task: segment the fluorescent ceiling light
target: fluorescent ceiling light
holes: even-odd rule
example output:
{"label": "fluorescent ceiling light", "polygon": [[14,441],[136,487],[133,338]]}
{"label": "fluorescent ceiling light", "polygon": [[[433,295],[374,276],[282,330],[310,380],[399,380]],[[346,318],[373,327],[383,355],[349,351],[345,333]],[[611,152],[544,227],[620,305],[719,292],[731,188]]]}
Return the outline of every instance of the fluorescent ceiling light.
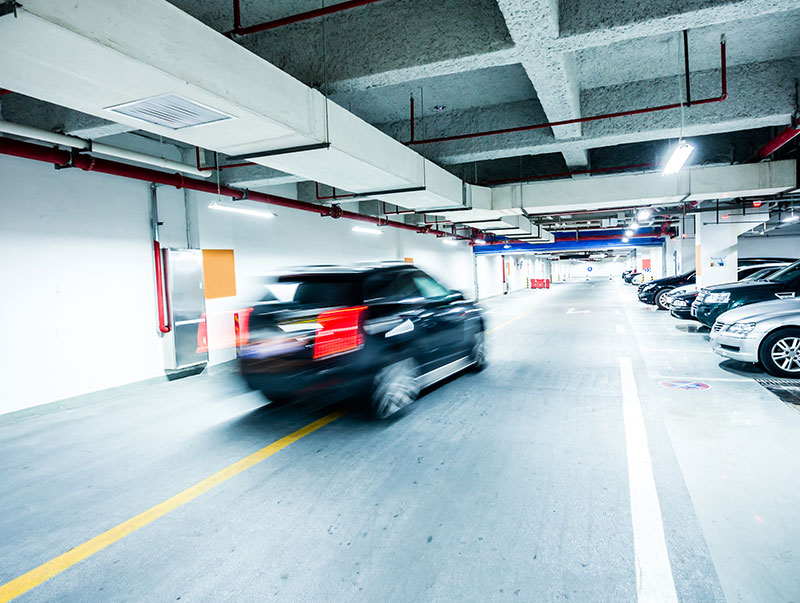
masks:
{"label": "fluorescent ceiling light", "polygon": [[634,221],[632,223],[631,221],[630,228],[633,230],[637,230],[639,227],[640,226],[638,222]]}
{"label": "fluorescent ceiling light", "polygon": [[625,234],[626,238],[627,237],[633,236],[633,231],[629,229],[630,230],[626,230],[624,234]]}
{"label": "fluorescent ceiling light", "polygon": [[457,241],[453,239],[449,239],[445,238],[447,239],[443,239],[443,243],[447,245],[457,245]]}
{"label": "fluorescent ceiling light", "polygon": [[487,244],[487,242],[483,239],[475,239],[474,242],[475,246],[476,245],[482,246]]}
{"label": "fluorescent ceiling light", "polygon": [[629,242],[629,238],[627,237],[623,237],[622,240],[623,243],[627,243]]}
{"label": "fluorescent ceiling light", "polygon": [[695,147],[685,142],[680,142],[668,161],[661,175],[668,175],[678,173],[694,150]]}
{"label": "fluorescent ceiling light", "polygon": [[793,214],[791,215],[786,217],[782,219],[782,222],[787,223],[795,222],[799,220],[800,220],[800,216]]}
{"label": "fluorescent ceiling light", "polygon": [[211,209],[252,216],[264,218],[272,218],[277,216],[274,213],[267,211],[227,205],[215,202],[211,202],[208,206]]}
{"label": "fluorescent ceiling light", "polygon": [[383,231],[377,228],[371,228],[356,226],[351,231],[363,234],[376,235],[382,235]]}
{"label": "fluorescent ceiling light", "polygon": [[504,249],[510,249],[511,247],[511,245],[506,244],[505,246],[504,244]]}
{"label": "fluorescent ceiling light", "polygon": [[643,209],[638,212],[637,217],[638,221],[643,221],[647,220],[651,217],[652,213],[651,210],[647,209]]}

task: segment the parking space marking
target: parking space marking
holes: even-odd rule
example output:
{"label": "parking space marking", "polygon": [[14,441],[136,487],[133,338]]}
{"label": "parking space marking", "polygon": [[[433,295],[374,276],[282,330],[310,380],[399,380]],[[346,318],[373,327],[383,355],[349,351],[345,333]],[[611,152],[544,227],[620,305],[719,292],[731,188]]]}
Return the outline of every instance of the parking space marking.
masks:
{"label": "parking space marking", "polygon": [[621,379],[623,418],[626,444],[635,563],[638,603],[677,603],[677,596],[664,533],[662,516],[655,483],[642,410],[630,357],[619,357]]}
{"label": "parking space marking", "polygon": [[58,574],[174,510],[180,507],[266,459],[304,437],[345,415],[351,409],[343,408],[321,418],[226,467],[162,502],[126,521],[77,546],[15,579],[0,586],[0,603],[5,603],[25,593]]}

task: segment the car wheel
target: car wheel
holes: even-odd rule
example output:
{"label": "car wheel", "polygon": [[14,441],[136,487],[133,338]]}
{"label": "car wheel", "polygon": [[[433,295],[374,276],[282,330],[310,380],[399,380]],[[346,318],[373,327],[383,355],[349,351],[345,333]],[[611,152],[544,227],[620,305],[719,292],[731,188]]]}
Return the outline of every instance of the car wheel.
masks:
{"label": "car wheel", "polygon": [[482,371],[487,365],[485,337],[484,332],[482,331],[477,334],[473,340],[472,346],[470,354],[471,367],[473,371],[478,372]]}
{"label": "car wheel", "polygon": [[655,298],[655,302],[659,310],[667,310],[669,309],[666,302],[666,298],[668,294],[673,290],[671,289],[663,289],[656,294]]}
{"label": "car wheel", "polygon": [[779,377],[800,378],[800,328],[791,328],[781,330],[770,335],[762,342],[759,352],[759,358],[761,363],[768,372]]}
{"label": "car wheel", "polygon": [[378,418],[383,419],[392,415],[415,401],[419,394],[419,385],[417,380],[418,372],[417,364],[411,359],[405,359],[380,369],[374,378],[370,401],[372,413]]}

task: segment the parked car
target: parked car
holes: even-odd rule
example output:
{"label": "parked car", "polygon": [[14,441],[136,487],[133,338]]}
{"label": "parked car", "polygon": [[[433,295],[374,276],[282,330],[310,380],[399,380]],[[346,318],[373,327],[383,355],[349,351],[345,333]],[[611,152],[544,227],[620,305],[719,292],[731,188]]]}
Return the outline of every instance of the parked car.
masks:
{"label": "parked car", "polygon": [[648,304],[655,304],[660,309],[666,310],[668,307],[666,303],[666,296],[673,288],[695,283],[695,270],[690,271],[679,275],[658,279],[643,285],[639,288],[638,295],[639,301]]}
{"label": "parked car", "polygon": [[634,269],[632,270],[628,270],[624,272],[622,277],[625,282],[629,284],[631,284],[633,279],[637,276],[641,274]]}
{"label": "parked car", "polygon": [[717,318],[723,313],[737,307],[770,300],[792,298],[800,294],[800,260],[776,272],[763,280],[739,282],[713,286],[702,289],[692,306],[691,314],[708,327],[712,327]]}
{"label": "parked car", "polygon": [[[776,272],[790,263],[782,262],[780,263],[771,263],[766,265],[748,265],[740,267],[738,270],[739,281],[744,281],[761,280]],[[675,316],[679,318],[692,318],[690,315],[690,307],[696,296],[698,290],[696,283],[675,288],[665,295],[665,303],[671,311],[673,302],[680,297],[684,295],[683,300],[689,302],[684,311],[684,306],[681,304],[680,316]],[[690,293],[695,293],[690,297],[685,296]]]}
{"label": "parked car", "polygon": [[[640,287],[638,294],[639,300],[644,303],[657,305],[660,310],[668,310],[670,306],[670,293],[673,289],[689,285],[695,285],[695,271],[693,270],[684,274],[655,280]],[[737,280],[741,281],[753,274],[767,268],[779,269],[791,263],[780,260],[769,260],[762,258],[741,258],[738,263]]]}
{"label": "parked car", "polygon": [[781,377],[800,378],[800,299],[788,299],[756,303],[727,311],[719,316],[713,326],[710,339],[714,351],[721,356],[744,362],[759,363],[771,374]]}
{"label": "parked car", "polygon": [[691,314],[691,307],[699,292],[696,289],[685,291],[681,294],[672,296],[669,305],[669,309],[670,315],[676,318],[686,320],[693,320],[694,318]]}
{"label": "parked car", "polygon": [[375,415],[382,418],[391,415],[414,401],[422,388],[468,367],[479,370],[486,365],[483,312],[475,302],[465,300],[461,293],[449,290],[424,272],[409,264],[379,265],[352,267],[315,267],[280,276],[267,282],[265,299],[254,306],[249,318],[248,341],[237,348],[240,370],[250,387],[261,390],[267,398],[279,402],[323,396],[327,399],[359,397],[368,402]]}

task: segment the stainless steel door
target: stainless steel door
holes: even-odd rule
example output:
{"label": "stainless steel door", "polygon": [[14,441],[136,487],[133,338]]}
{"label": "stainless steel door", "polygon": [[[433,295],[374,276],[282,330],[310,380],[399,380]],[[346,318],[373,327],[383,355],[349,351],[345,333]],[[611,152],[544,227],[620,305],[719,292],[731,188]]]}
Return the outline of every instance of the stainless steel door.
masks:
{"label": "stainless steel door", "polygon": [[207,363],[208,357],[206,338],[205,297],[204,293],[202,252],[198,250],[176,249],[165,249],[165,262],[167,277],[167,297],[171,331],[167,337],[166,370],[176,370]]}

